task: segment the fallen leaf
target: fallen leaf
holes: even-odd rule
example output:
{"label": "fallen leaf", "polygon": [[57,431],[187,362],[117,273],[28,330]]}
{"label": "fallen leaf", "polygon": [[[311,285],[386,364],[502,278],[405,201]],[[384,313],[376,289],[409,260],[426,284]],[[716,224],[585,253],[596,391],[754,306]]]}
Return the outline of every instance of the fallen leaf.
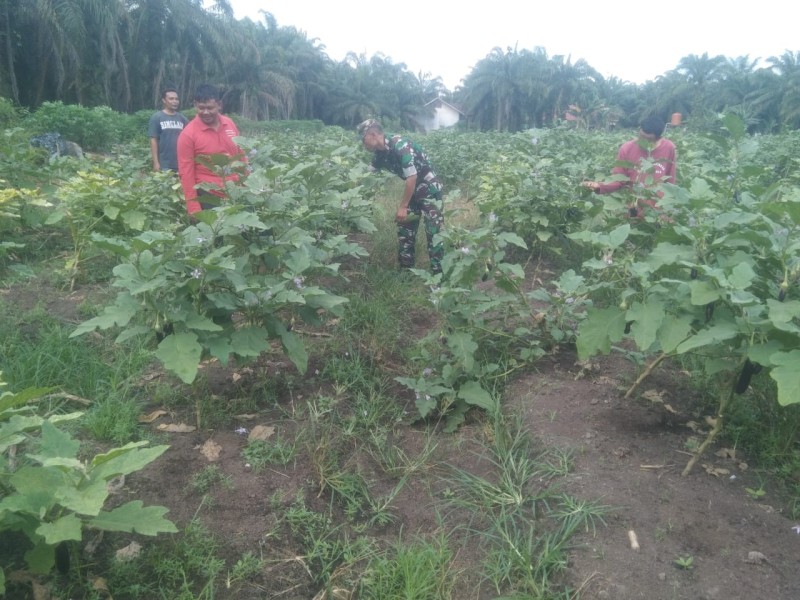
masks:
{"label": "fallen leaf", "polygon": [[698,432],[700,428],[700,424],[694,421],[689,421],[684,425],[689,429],[694,432]]}
{"label": "fallen leaf", "polygon": [[270,438],[274,433],[275,429],[273,426],[256,425],[251,431],[248,437],[248,441],[261,440],[266,440]]}
{"label": "fallen leaf", "polygon": [[222,446],[218,444],[211,439],[208,439],[202,446],[200,450],[201,454],[205,457],[210,461],[215,461],[219,459],[219,456],[222,449]]}
{"label": "fallen leaf", "polygon": [[186,433],[195,431],[196,427],[181,423],[176,424],[161,424],[157,426],[157,429],[161,431],[177,433]]}
{"label": "fallen leaf", "polygon": [[34,600],[50,600],[51,596],[49,590],[49,589],[35,581],[31,581],[32,588],[33,592],[33,596]]}
{"label": "fallen leaf", "polygon": [[702,466],[707,473],[716,477],[719,477],[724,475],[728,475],[731,473],[728,469],[716,467],[712,465],[703,463]]}
{"label": "fallen leaf", "polygon": [[740,462],[738,465],[739,469],[743,471],[744,471],[748,470],[749,466],[748,464],[744,462]]}
{"label": "fallen leaf", "polygon": [[665,402],[664,407],[668,412],[669,412],[673,414],[678,414],[678,411],[673,408],[670,404],[666,403]]}
{"label": "fallen leaf", "polygon": [[233,417],[239,420],[251,420],[255,419],[258,415],[253,413],[254,414],[244,414],[236,415]]}
{"label": "fallen leaf", "polygon": [[736,456],[736,452],[735,449],[726,448],[722,448],[715,453],[716,456],[727,459],[731,459],[735,460]]}
{"label": "fallen leaf", "polygon": [[748,557],[745,562],[753,564],[761,564],[764,562],[768,562],[767,557],[763,553],[756,551],[751,551],[748,553]]}
{"label": "fallen leaf", "polygon": [[715,427],[717,422],[716,418],[710,416],[706,416],[704,419],[706,424],[710,426],[711,427]]}
{"label": "fallen leaf", "polygon": [[162,416],[169,414],[164,410],[156,410],[146,415],[142,415],[138,417],[138,422],[143,423],[151,423]]}
{"label": "fallen leaf", "polygon": [[662,403],[664,402],[664,397],[665,391],[659,391],[652,389],[646,391],[642,393],[642,397],[649,400],[653,402]]}
{"label": "fallen leaf", "polygon": [[110,591],[107,584],[106,580],[101,577],[97,577],[92,582],[92,586],[93,590],[101,593],[107,596],[110,596]]}
{"label": "fallen leaf", "polygon": [[118,561],[123,562],[129,561],[134,559],[138,557],[141,552],[142,547],[137,542],[133,541],[128,545],[116,551],[115,556]]}

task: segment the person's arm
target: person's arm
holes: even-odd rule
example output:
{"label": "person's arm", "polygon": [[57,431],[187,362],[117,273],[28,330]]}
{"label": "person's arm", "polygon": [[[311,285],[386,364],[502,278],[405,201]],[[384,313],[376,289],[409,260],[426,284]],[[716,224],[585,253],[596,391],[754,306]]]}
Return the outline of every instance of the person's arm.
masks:
{"label": "person's arm", "polygon": [[628,155],[628,145],[624,144],[619,148],[616,159],[617,165],[613,167],[611,172],[612,176],[625,175],[625,180],[619,179],[608,182],[586,182],[593,185],[585,185],[597,194],[607,194],[619,191],[622,188],[630,185],[636,178],[636,171],[632,168],[620,165],[619,163],[626,163],[630,164],[632,157]]}
{"label": "person's arm", "polygon": [[416,188],[417,175],[415,174],[406,178],[404,184],[404,189],[402,199],[395,218],[397,222],[402,223],[407,219],[408,213],[408,207],[412,197]]}
{"label": "person's arm", "polygon": [[666,181],[672,184],[675,184],[677,180],[677,151],[673,144],[673,147],[667,171],[666,176]]}
{"label": "person's arm", "polygon": [[152,159],[153,169],[155,171],[160,171],[160,163],[158,157],[158,139],[151,137],[150,140],[150,147]]}
{"label": "person's arm", "polygon": [[197,196],[196,183],[196,169],[194,147],[194,143],[190,135],[186,134],[185,128],[178,138],[177,149],[178,169],[186,203],[188,213],[192,214],[201,210],[200,203],[196,200]]}

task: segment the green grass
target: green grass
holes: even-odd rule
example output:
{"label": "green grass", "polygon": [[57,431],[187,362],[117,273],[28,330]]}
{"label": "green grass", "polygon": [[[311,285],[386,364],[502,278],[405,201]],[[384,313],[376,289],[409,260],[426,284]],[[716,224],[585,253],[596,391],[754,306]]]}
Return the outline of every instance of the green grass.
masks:
{"label": "green grass", "polygon": [[266,440],[253,440],[249,441],[241,453],[242,457],[252,468],[256,472],[263,471],[267,466],[272,464],[281,465],[287,465],[297,456],[297,450],[295,442],[291,442],[277,438]]}
{"label": "green grass", "polygon": [[446,536],[439,535],[428,539],[418,539],[408,543],[399,541],[386,552],[370,559],[359,585],[358,597],[365,600],[436,599],[451,598],[456,576],[454,565],[454,554],[448,543]]}
{"label": "green grass", "polygon": [[60,323],[42,309],[37,309],[26,314],[4,319],[4,323],[0,328],[0,365],[10,386],[19,389],[30,386],[45,387],[57,387],[67,392],[89,400],[121,395],[153,359],[146,349],[133,345],[110,347],[91,338],[69,338],[72,328]]}
{"label": "green grass", "polygon": [[189,484],[190,489],[200,494],[206,494],[216,487],[221,486],[231,490],[235,487],[232,478],[224,473],[218,465],[209,465],[200,471],[192,475]]}

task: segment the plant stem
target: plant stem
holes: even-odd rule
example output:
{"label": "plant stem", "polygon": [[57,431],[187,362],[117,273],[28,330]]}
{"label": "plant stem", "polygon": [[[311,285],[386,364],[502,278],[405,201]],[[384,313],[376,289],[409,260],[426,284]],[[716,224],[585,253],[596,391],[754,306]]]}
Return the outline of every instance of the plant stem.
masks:
{"label": "plant stem", "polygon": [[630,398],[630,397],[636,389],[650,374],[669,354],[662,352],[658,357],[651,362],[640,375],[624,395],[625,400]]}
{"label": "plant stem", "polygon": [[729,405],[734,395],[735,385],[731,385],[728,392],[721,395],[715,422],[712,428],[704,441],[696,451],[692,457],[688,462],[682,473],[682,476],[687,476],[701,456],[714,440],[723,427],[724,416]]}

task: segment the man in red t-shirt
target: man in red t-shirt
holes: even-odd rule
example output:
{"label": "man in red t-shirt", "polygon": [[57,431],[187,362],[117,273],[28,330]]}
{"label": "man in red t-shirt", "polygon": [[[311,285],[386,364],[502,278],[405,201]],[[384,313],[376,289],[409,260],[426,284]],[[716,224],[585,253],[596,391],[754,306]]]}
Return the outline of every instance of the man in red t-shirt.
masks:
{"label": "man in red t-shirt", "polygon": [[[235,172],[221,176],[202,161],[197,161],[198,157],[223,154],[246,162],[244,154],[233,139],[239,135],[238,129],[231,119],[221,114],[222,104],[218,89],[213,85],[203,84],[198,87],[194,97],[194,105],[198,113],[185,127],[179,136],[177,146],[178,168],[189,215],[214,206],[219,202],[204,202],[198,198],[211,196],[224,197],[224,181],[237,181],[239,177]],[[196,188],[200,183],[211,184],[212,189],[208,190]]]}
{"label": "man in red t-shirt", "polygon": [[[625,175],[629,181],[616,181],[605,183],[594,181],[586,181],[581,185],[599,194],[613,193],[627,186],[637,193],[660,182],[675,183],[677,158],[675,145],[669,140],[662,137],[666,123],[657,117],[647,117],[641,123],[638,137],[625,143],[620,147],[617,157],[618,165],[612,169],[612,175]],[[651,198],[637,198],[637,206],[630,206],[631,216],[642,216],[643,204],[656,208],[656,201],[650,193]],[[661,197],[664,193],[658,190],[655,195]]]}

